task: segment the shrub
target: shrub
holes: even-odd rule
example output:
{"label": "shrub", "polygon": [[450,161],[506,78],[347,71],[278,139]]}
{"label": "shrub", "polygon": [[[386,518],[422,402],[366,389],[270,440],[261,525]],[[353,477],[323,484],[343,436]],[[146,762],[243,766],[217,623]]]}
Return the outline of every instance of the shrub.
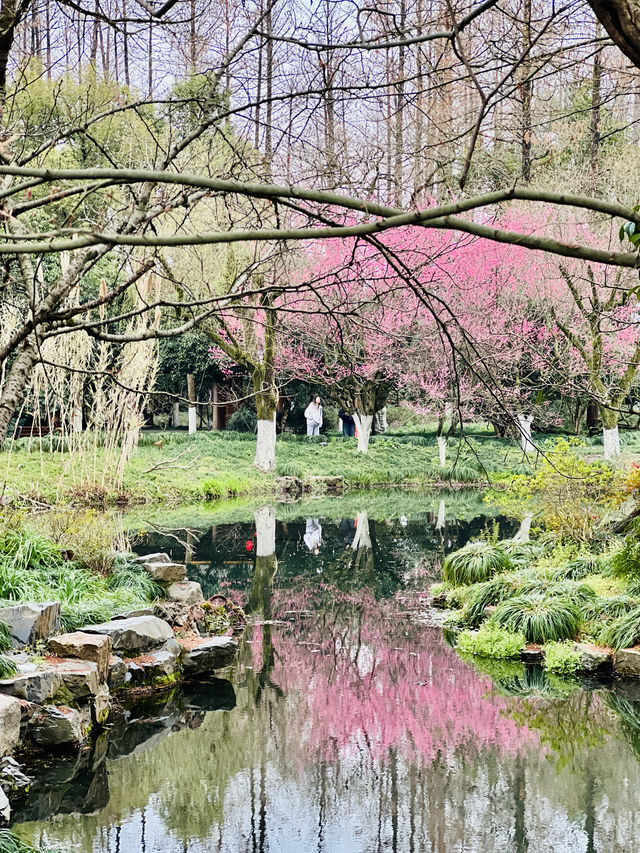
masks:
{"label": "shrub", "polygon": [[603,643],[617,649],[628,648],[637,645],[640,640],[640,607],[636,607],[625,614],[619,617],[603,630],[601,637]]}
{"label": "shrub", "polygon": [[150,602],[162,596],[164,592],[162,585],[151,577],[142,567],[135,564],[116,565],[107,582],[108,587],[112,589],[125,589],[145,601]]}
{"label": "shrub", "polygon": [[524,594],[509,599],[499,605],[493,618],[502,627],[515,632],[522,632],[529,642],[538,643],[567,639],[574,639],[578,632],[581,622],[580,611],[575,603],[565,598],[550,598],[540,594]]}
{"label": "shrub", "polygon": [[226,425],[226,430],[240,432],[247,432],[252,433],[256,431],[257,427],[257,416],[255,410],[247,406],[244,406],[232,414]]}
{"label": "shrub", "polygon": [[574,648],[573,644],[565,642],[551,642],[545,645],[545,652],[544,669],[558,675],[573,675],[578,669],[580,665],[580,653]]}
{"label": "shrub", "polygon": [[509,557],[514,567],[516,568],[529,566],[541,555],[544,549],[544,544],[536,542],[517,542],[513,540],[501,540],[500,547]]}
{"label": "shrub", "polygon": [[609,559],[612,575],[632,581],[640,581],[640,540],[635,534],[631,534],[626,537],[623,545],[618,551],[613,553]]}
{"label": "shrub", "polygon": [[489,623],[483,626],[477,631],[463,631],[458,638],[458,650],[463,653],[499,659],[507,659],[518,658],[521,650],[526,644],[526,637],[520,632],[513,632]]}
{"label": "shrub", "polygon": [[469,543],[459,550],[447,556],[443,562],[442,571],[444,580],[455,586],[468,585],[488,580],[496,573],[506,571],[512,568],[510,559],[499,546],[483,541]]}

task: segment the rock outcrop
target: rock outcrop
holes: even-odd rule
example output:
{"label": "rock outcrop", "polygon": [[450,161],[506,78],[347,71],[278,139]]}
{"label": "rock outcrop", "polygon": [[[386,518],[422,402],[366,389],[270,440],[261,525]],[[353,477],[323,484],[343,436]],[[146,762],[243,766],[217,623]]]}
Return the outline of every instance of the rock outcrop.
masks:
{"label": "rock outcrop", "polygon": [[50,602],[48,603],[26,603],[0,607],[0,620],[9,625],[12,643],[17,648],[34,644],[39,641],[45,640],[57,630],[60,618],[60,602]]}
{"label": "rock outcrop", "polygon": [[106,680],[108,674],[112,645],[111,637],[107,635],[98,635],[79,631],[54,637],[49,640],[48,647],[51,653],[58,656],[68,658],[74,658],[95,663],[101,680]]}
{"label": "rock outcrop", "polygon": [[169,624],[155,616],[146,615],[115,620],[100,624],[87,626],[82,629],[82,633],[96,634],[111,637],[113,650],[132,654],[136,654],[161,645],[173,637],[173,632]]}
{"label": "rock outcrop", "polygon": [[179,639],[178,641],[185,651],[182,663],[184,674],[188,677],[201,676],[212,672],[217,669],[227,666],[233,661],[237,648],[237,643],[232,637],[202,637],[190,639]]}
{"label": "rock outcrop", "polygon": [[11,752],[17,747],[20,740],[21,708],[19,700],[14,697],[4,695],[0,695],[0,756],[4,756]]}

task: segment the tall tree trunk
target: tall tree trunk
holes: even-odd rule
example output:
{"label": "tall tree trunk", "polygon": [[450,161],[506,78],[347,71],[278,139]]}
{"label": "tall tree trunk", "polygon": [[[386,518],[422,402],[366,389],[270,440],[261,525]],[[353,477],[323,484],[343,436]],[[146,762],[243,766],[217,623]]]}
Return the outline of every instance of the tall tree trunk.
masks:
{"label": "tall tree trunk", "polygon": [[272,101],[273,75],[273,40],[271,39],[272,31],[272,12],[270,6],[268,12],[265,18],[265,28],[267,36],[266,53],[266,116],[265,139],[265,157],[270,174],[271,170],[271,161],[273,152],[272,145],[273,107]]}
{"label": "tall tree trunk", "polygon": [[25,397],[31,382],[32,373],[38,359],[37,345],[34,336],[30,335],[21,346],[9,371],[0,398],[0,448],[4,443],[7,437],[10,424],[15,414]]}
{"label": "tall tree trunk", "polygon": [[601,404],[600,408],[602,423],[604,458],[607,461],[614,461],[619,458],[621,450],[620,449],[619,430],[618,425],[619,419],[619,415],[618,411],[610,409]]}
{"label": "tall tree trunk", "polygon": [[122,13],[124,19],[122,32],[123,34],[123,60],[125,83],[128,88],[130,84],[129,49],[129,38],[127,29],[126,16],[127,13],[126,0],[122,0]]}
{"label": "tall tree trunk", "polygon": [[193,374],[189,373],[187,376],[187,383],[189,407],[188,410],[188,429],[189,435],[195,435],[197,428],[197,408],[196,401],[195,378]]}
{"label": "tall tree trunk", "polygon": [[276,466],[276,415],[278,400],[278,392],[275,386],[265,387],[262,371],[258,371],[254,378],[254,383],[257,417],[257,443],[254,464],[258,469],[266,473],[274,471]]}
{"label": "tall tree trunk", "polygon": [[151,96],[153,91],[153,32],[152,23],[150,19],[149,23],[148,38],[148,88],[149,96]]}
{"label": "tall tree trunk", "polygon": [[[403,170],[404,148],[404,103],[405,81],[405,45],[400,45],[399,51],[396,92],[396,105],[394,147],[394,195],[396,207],[401,208],[403,199]],[[403,38],[406,25],[406,0],[401,0],[400,7],[400,30]]]}
{"label": "tall tree trunk", "polygon": [[[602,51],[598,50],[594,55],[592,77],[592,97],[590,123],[590,167],[592,187],[593,192],[597,188],[599,164],[601,111]],[[595,33],[597,39],[601,34],[601,26],[597,21]]]}
{"label": "tall tree trunk", "polygon": [[521,79],[520,83],[522,103],[521,150],[521,167],[523,180],[527,183],[531,180],[532,117],[532,81],[530,77],[531,66],[530,59],[530,53],[532,44],[531,27],[532,0],[524,0],[523,9],[522,36],[522,50],[523,58],[520,69]]}

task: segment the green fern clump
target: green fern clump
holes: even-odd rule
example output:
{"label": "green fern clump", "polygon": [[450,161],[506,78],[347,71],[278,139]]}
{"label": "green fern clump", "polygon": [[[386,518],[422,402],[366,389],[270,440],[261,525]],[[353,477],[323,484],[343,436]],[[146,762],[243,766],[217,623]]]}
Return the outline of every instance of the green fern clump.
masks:
{"label": "green fern clump", "polygon": [[557,675],[574,675],[579,668],[581,663],[581,657],[579,652],[572,643],[564,642],[550,642],[545,645],[545,650],[544,669]]}
{"label": "green fern clump", "polygon": [[461,654],[468,654],[499,659],[510,659],[519,658],[520,652],[526,644],[526,639],[523,633],[506,630],[488,622],[477,631],[464,631],[459,635],[457,647]]}
{"label": "green fern clump", "polygon": [[6,622],[0,621],[0,653],[8,650],[12,647],[10,627]]}
{"label": "green fern clump", "polygon": [[510,559],[499,546],[483,541],[477,541],[469,543],[459,550],[447,556],[443,562],[442,571],[444,580],[454,586],[468,585],[488,580],[496,574],[510,570],[512,566]]}
{"label": "green fern clump", "polygon": [[579,630],[582,619],[578,606],[571,600],[559,597],[551,598],[541,594],[518,595],[505,601],[499,605],[493,618],[498,625],[514,632],[522,632],[530,643],[538,643],[575,638]]}
{"label": "green fern clump", "polygon": [[621,577],[633,581],[640,581],[640,539],[635,535],[630,535],[625,538],[623,546],[617,551],[610,555],[609,562],[611,571],[614,576]]}
{"label": "green fern clump", "polygon": [[604,644],[617,649],[629,648],[637,645],[640,641],[640,606],[638,606],[619,617],[609,624],[603,631],[601,635],[601,640]]}

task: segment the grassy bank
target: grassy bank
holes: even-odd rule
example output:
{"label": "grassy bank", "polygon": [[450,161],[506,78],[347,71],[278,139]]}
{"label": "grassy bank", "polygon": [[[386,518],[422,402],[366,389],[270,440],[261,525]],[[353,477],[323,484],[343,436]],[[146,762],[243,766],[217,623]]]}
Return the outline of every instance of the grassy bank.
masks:
{"label": "grassy bank", "polygon": [[[291,435],[280,437],[277,444],[277,469],[274,475],[263,475],[253,467],[255,436],[245,433],[201,433],[191,438],[184,432],[143,432],[139,446],[124,471],[121,485],[115,488],[109,469],[112,462],[100,447],[83,453],[60,449],[55,439],[21,439],[0,453],[0,484],[4,484],[4,495],[10,497],[24,496],[50,503],[69,501],[90,504],[160,501],[195,501],[242,495],[264,496],[275,493],[277,476],[294,476],[307,479],[313,476],[342,476],[350,488],[407,484],[422,486],[442,482],[481,484],[502,479],[510,473],[529,473],[532,469],[513,440],[496,438],[478,427],[469,431],[464,441],[454,438],[449,441],[447,464],[440,468],[435,433],[400,431],[373,438],[368,455],[358,453],[354,440],[332,435],[315,439]],[[545,453],[557,441],[555,436],[538,436]],[[584,457],[598,456],[598,446],[586,444],[580,450]]]}

